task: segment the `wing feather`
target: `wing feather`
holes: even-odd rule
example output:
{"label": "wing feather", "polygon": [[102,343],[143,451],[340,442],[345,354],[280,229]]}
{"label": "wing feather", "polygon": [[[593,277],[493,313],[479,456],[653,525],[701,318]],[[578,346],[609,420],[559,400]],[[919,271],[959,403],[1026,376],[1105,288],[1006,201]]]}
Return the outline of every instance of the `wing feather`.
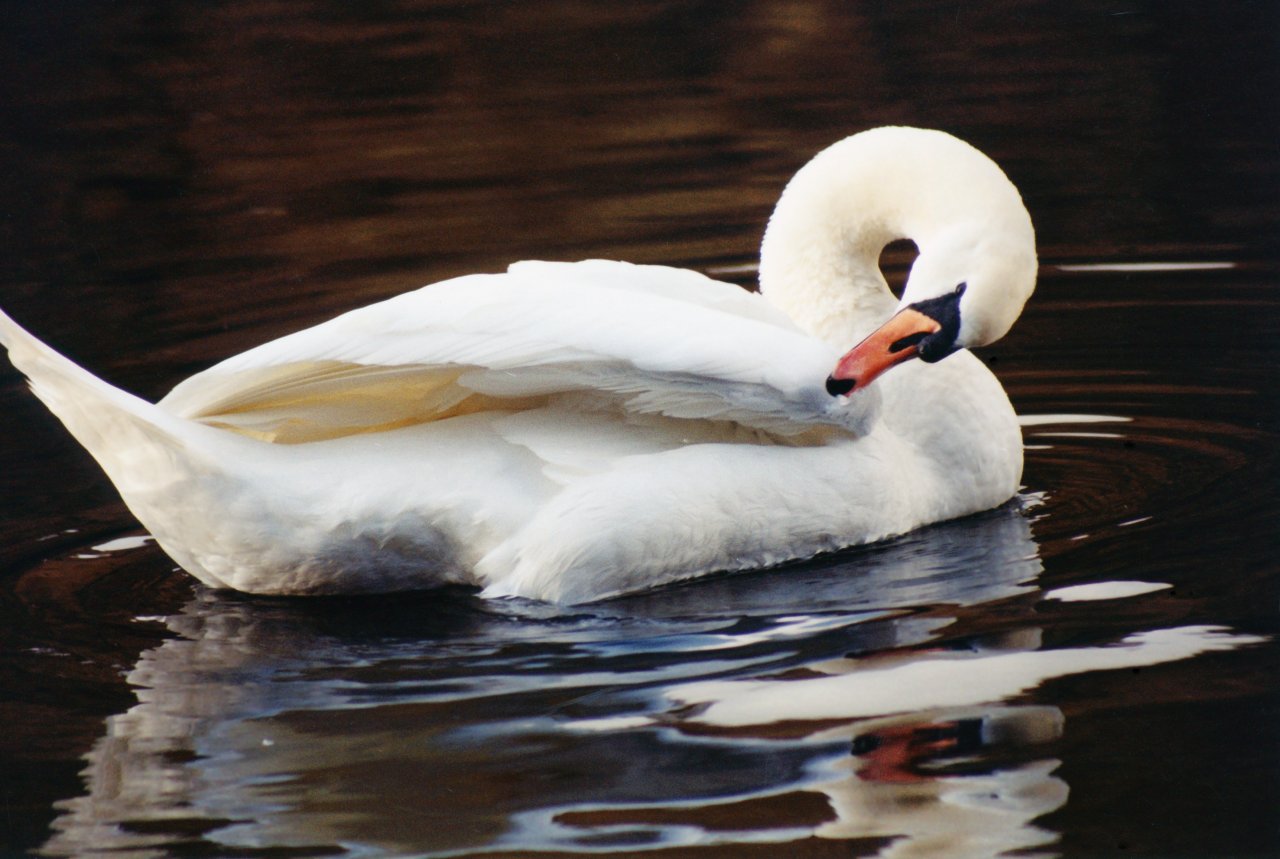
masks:
{"label": "wing feather", "polygon": [[859,410],[836,402],[821,387],[837,356],[832,348],[804,334],[760,297],[689,271],[596,260],[582,263],[522,262],[503,274],[468,276],[434,284],[350,313],[235,356],[181,383],[160,404],[171,412],[275,441],[305,441],[422,422],[488,409],[517,410],[571,394],[586,407],[618,407],[633,413],[730,422],[783,435],[800,435],[821,424],[858,430]]}

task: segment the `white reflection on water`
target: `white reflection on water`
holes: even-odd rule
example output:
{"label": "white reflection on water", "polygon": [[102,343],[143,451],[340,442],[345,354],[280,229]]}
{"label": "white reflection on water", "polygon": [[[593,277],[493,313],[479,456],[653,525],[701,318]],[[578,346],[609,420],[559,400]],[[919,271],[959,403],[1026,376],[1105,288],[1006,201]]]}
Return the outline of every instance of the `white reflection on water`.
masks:
{"label": "white reflection on water", "polygon": [[151,535],[143,535],[139,536],[129,536],[113,539],[91,547],[94,552],[108,552],[130,551],[140,548],[155,540]]}
{"label": "white reflection on water", "polygon": [[1080,585],[1057,588],[1045,593],[1043,598],[1047,600],[1056,600],[1066,602],[1095,601],[1122,599],[1170,589],[1172,585],[1168,583],[1137,581],[1107,581]]}
{"label": "white reflection on water", "polygon": [[811,667],[829,676],[799,680],[749,680],[707,681],[674,687],[667,692],[677,703],[704,705],[693,721],[724,727],[737,727],[791,720],[824,720],[870,716],[1003,700],[1022,694],[1051,679],[1087,672],[1150,666],[1262,641],[1256,637],[1232,634],[1220,628],[1190,626],[1135,634],[1112,646],[989,654],[948,652],[882,667],[874,660],[853,659]]}
{"label": "white reflection on water", "polygon": [[1059,271],[1073,273],[1152,273],[1229,270],[1237,267],[1237,263],[1228,261],[1170,261],[1166,262],[1122,262],[1079,264],[1060,264],[1056,266]]}
{"label": "white reflection on water", "polygon": [[1034,749],[1063,730],[1056,707],[1004,703],[1054,676],[1161,662],[1251,641],[1219,630],[1192,627],[1135,634],[1116,645],[1043,651],[1035,625],[965,640],[961,651],[927,646],[954,618],[938,606],[1032,605],[1041,568],[1026,516],[1009,508],[925,531],[884,547],[773,572],[721,578],[583,609],[449,596],[301,603],[246,600],[205,593],[164,622],[177,637],[143,654],[127,678],[137,689],[138,704],[106,721],[104,734],[87,757],[85,794],[65,802],[45,853],[166,856],[177,843],[217,850],[291,848],[373,855],[552,849],[594,852],[819,838],[884,838],[883,855],[983,855],[1052,843],[1056,836],[1033,822],[1066,801],[1067,787]]}

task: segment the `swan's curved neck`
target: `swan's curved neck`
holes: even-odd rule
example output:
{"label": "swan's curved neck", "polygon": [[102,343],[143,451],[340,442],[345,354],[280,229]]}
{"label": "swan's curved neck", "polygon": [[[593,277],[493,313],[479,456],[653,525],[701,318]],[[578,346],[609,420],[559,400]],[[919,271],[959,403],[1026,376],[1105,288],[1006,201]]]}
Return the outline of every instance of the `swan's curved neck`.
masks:
{"label": "swan's curved neck", "polygon": [[883,128],[851,136],[822,151],[796,174],[782,195],[769,222],[761,248],[760,279],[762,293],[806,331],[843,349],[860,340],[890,316],[898,304],[879,269],[879,256],[886,243],[903,237],[913,239],[921,252],[913,271],[927,266],[935,258],[972,244],[969,237],[1008,230],[1010,224],[1030,223],[1017,192],[996,165],[972,147],[942,132],[905,128]]}

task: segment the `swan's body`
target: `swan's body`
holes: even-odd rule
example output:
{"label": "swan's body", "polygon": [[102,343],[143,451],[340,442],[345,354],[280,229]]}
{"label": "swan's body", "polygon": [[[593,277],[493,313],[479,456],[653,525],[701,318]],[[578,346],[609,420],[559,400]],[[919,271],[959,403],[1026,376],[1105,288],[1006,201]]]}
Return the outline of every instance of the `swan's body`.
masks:
{"label": "swan's body", "polygon": [[[790,183],[765,234],[759,296],[684,270],[611,262],[517,263],[507,273],[464,277],[422,288],[243,353],[187,380],[154,406],[112,387],[50,350],[0,313],[0,339],[39,395],[100,462],[135,515],[182,567],[210,586],[273,594],[391,591],[453,582],[480,585],[489,592],[568,602],[591,600],[718,570],[754,568],[882,538],[998,505],[1015,493],[1021,474],[1021,439],[1014,415],[1000,384],[965,350],[936,364],[911,361],[867,387],[872,377],[907,357],[901,346],[871,372],[865,370],[874,335],[842,360],[841,354],[907,305],[932,313],[905,351],[929,357],[929,332],[946,333],[943,352],[996,339],[1008,329],[1034,284],[1035,260],[1031,223],[1012,185],[986,156],[943,133],[892,128],[855,135],[820,154]],[[914,237],[921,250],[901,302],[891,296],[876,265],[881,247],[896,237]]]}

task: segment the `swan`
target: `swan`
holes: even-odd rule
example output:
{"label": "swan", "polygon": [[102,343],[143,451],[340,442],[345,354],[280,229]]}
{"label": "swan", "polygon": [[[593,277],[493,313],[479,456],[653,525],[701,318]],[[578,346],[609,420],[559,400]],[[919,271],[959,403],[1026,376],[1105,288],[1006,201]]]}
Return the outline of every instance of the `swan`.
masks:
{"label": "swan", "polygon": [[[995,163],[965,142],[939,131],[887,126],[855,134],[818,153],[786,186],[764,232],[758,295],[688,270],[603,260],[513,263],[505,272],[468,275],[428,285],[251,349],[183,381],[155,405],[109,385],[54,351],[0,312],[0,340],[37,395],[99,462],[136,518],[180,566],[209,587],[278,595],[387,592],[457,583],[481,587],[484,595],[583,603],[714,572],[766,567],[884,538],[1000,505],[1017,492],[1022,468],[1021,434],[1001,384],[968,349],[991,343],[1009,330],[1035,286],[1037,266],[1032,222],[1017,190]],[[877,265],[882,247],[898,238],[913,238],[919,250],[900,298],[894,298]]]}

